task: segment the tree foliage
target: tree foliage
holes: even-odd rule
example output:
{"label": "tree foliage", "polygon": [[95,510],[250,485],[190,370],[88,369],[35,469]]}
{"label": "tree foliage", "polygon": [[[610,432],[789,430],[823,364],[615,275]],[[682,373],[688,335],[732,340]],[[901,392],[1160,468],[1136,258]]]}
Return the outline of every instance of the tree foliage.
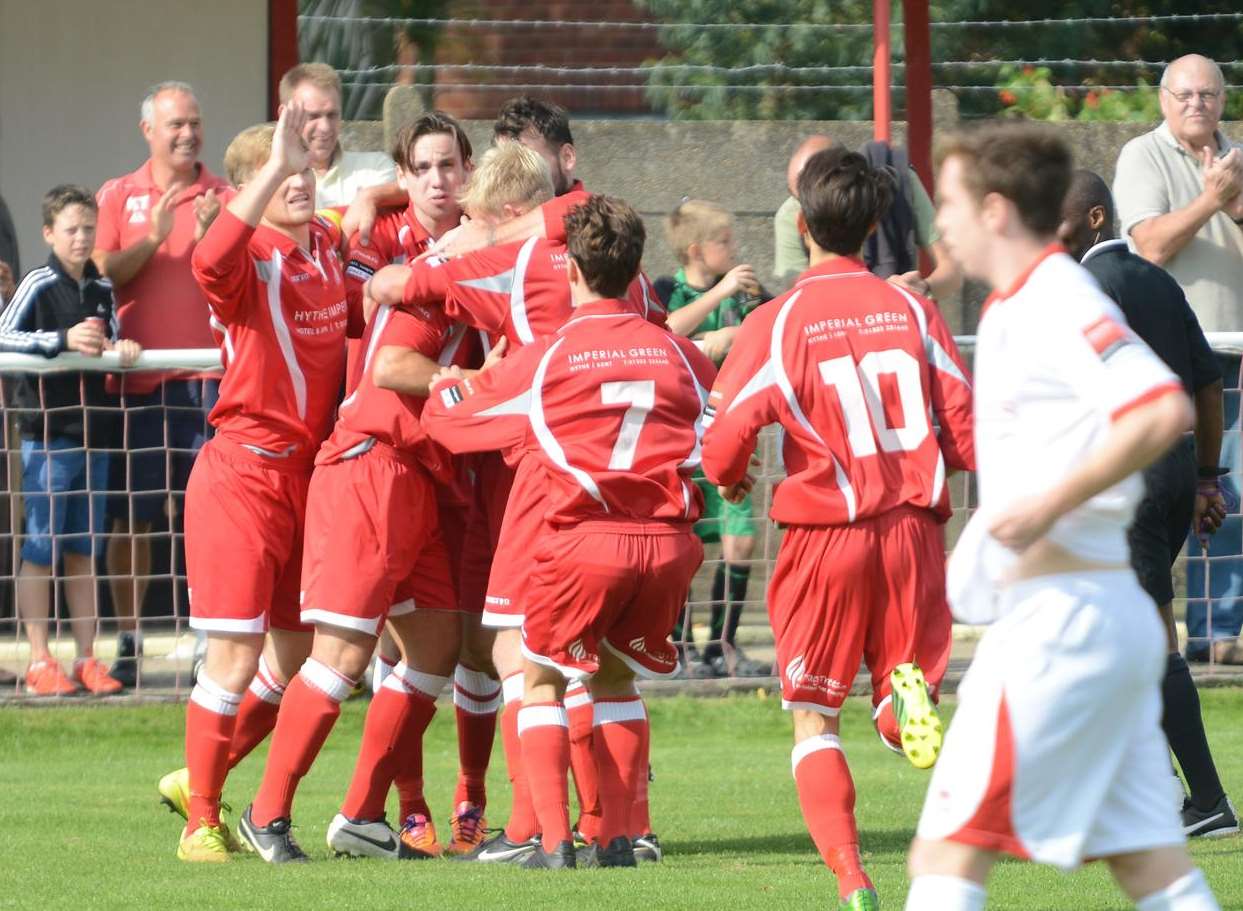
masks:
{"label": "tree foliage", "polygon": [[[635,0],[658,20],[679,24],[661,33],[669,54],[652,64],[648,93],[655,105],[676,119],[846,119],[871,117],[871,29],[763,28],[773,23],[868,24],[872,19],[872,3],[865,0]],[[1058,102],[1047,106],[1053,116],[1081,119],[1133,119],[1151,108],[1159,68],[1111,65],[1116,61],[1161,61],[1198,51],[1221,62],[1229,84],[1243,82],[1243,64],[1235,62],[1243,42],[1243,20],[1150,23],[1081,23],[933,28],[931,49],[933,62],[966,61],[971,65],[934,68],[934,85],[956,87],[963,117],[984,117],[1015,111],[1015,104],[1000,97],[1025,69],[1015,65],[1006,70],[996,61],[1043,60],[1106,61],[1099,65],[1049,64],[1045,83]],[[1033,18],[1062,20],[1239,12],[1238,0],[1046,0],[1017,14],[1012,0],[936,0],[929,9],[933,22],[1000,21]],[[679,69],[683,64],[733,67],[780,64],[787,67],[852,66],[865,68],[848,72],[797,75],[778,71],[727,74]],[[1228,99],[1227,118],[1243,118],[1243,90],[1234,90]],[[707,30],[696,24],[724,22],[751,27]],[[902,61],[901,31],[895,28],[894,62]],[[894,91],[896,116],[902,116],[903,91]],[[901,22],[901,3],[893,2],[894,25]],[[761,86],[762,90],[733,88],[740,85]]]}

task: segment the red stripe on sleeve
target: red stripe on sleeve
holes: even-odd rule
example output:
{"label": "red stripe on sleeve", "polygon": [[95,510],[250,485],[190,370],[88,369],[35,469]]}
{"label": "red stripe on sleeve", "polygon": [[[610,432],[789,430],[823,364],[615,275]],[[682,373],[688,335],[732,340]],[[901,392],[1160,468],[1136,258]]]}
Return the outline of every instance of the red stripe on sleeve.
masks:
{"label": "red stripe on sleeve", "polygon": [[1184,391],[1180,382],[1171,381],[1151,388],[1145,392],[1116,409],[1111,414],[1111,420],[1116,421],[1129,412],[1139,407],[1171,393]]}

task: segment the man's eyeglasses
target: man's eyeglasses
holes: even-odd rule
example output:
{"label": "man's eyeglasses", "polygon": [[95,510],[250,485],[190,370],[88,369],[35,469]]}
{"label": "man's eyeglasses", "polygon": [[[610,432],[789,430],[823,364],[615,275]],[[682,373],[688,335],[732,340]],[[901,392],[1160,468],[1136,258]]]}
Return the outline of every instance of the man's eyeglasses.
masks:
{"label": "man's eyeglasses", "polygon": [[1174,91],[1163,87],[1163,90],[1173,97],[1180,104],[1185,105],[1191,102],[1194,98],[1198,98],[1200,102],[1206,106],[1210,105],[1218,100],[1223,94],[1219,91]]}

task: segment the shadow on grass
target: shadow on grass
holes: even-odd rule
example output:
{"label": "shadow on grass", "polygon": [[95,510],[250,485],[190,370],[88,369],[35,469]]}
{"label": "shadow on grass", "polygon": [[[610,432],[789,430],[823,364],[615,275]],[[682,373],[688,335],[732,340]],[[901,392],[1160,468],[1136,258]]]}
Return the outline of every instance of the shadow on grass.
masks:
{"label": "shadow on grass", "polygon": [[[681,855],[736,854],[806,854],[817,863],[820,862],[810,837],[804,829],[796,832],[776,833],[752,836],[698,839],[694,840],[662,840],[662,845],[669,853]],[[861,849],[866,853],[897,853],[904,856],[914,836],[914,829],[905,828],[890,830],[867,830],[861,833]]]}

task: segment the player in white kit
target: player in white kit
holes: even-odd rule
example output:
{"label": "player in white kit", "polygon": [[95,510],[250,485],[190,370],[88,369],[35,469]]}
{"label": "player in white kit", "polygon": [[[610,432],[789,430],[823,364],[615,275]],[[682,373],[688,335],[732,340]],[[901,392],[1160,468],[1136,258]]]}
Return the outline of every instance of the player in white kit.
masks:
{"label": "player in white kit", "polygon": [[1191,426],[1192,408],[1177,379],[1127,325],[1123,315],[1081,267],[1054,242],[1061,202],[1071,178],[1071,154],[1055,133],[1033,125],[1009,124],[961,134],[940,148],[938,228],[963,270],[997,289],[986,303],[978,331],[975,370],[975,426],[980,505],[949,561],[948,586],[951,605],[960,620],[990,624],[959,691],[959,703],[933,776],[911,854],[908,911],[974,911],[985,908],[985,880],[1001,852],[1070,870],[1086,860],[1102,859],[1140,911],[1215,911],[1219,905],[1186,852],[1180,822],[1172,803],[1154,799],[1170,777],[1169,757],[1159,728],[1165,636],[1151,602],[1129,567],[1126,531],[1143,491],[1139,471],[1164,453]]}

